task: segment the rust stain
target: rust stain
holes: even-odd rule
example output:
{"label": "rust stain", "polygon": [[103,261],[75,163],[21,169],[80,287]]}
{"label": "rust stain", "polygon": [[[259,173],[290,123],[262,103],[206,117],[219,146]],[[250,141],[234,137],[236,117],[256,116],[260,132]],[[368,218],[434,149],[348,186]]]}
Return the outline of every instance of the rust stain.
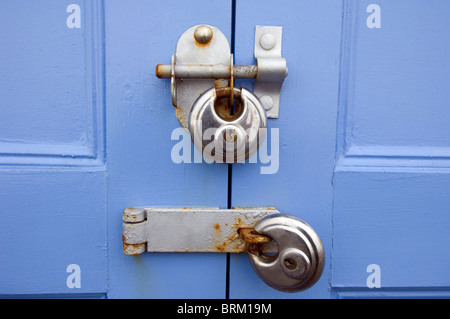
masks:
{"label": "rust stain", "polygon": [[155,73],[158,78],[162,78],[164,73],[163,71],[163,67],[162,64],[157,64],[159,65],[156,65],[155,69]]}
{"label": "rust stain", "polygon": [[212,43],[214,37],[214,33],[211,37],[211,38],[207,43],[203,44],[199,42],[195,39],[195,36],[193,36],[194,38],[194,42],[197,47],[203,49],[207,47]]}
{"label": "rust stain", "polygon": [[124,249],[126,247],[134,249],[138,249],[142,247],[143,244],[128,244],[124,243],[123,245]]}
{"label": "rust stain", "polygon": [[234,72],[236,78],[256,78],[257,76],[258,70],[257,66],[253,65],[234,65],[234,67],[233,74]]}
{"label": "rust stain", "polygon": [[238,237],[238,235],[229,235],[222,243],[218,244],[215,246],[217,251],[222,252],[228,251],[232,252],[232,250],[236,250],[236,248],[230,247],[226,247],[228,246],[235,241]]}
{"label": "rust stain", "polygon": [[203,49],[204,49],[209,46],[210,42],[209,42],[205,44],[200,43],[196,41],[194,41],[194,42],[198,48]]}
{"label": "rust stain", "polygon": [[257,244],[266,243],[272,240],[271,239],[271,238],[267,236],[260,234],[257,232],[252,228],[243,228],[239,229],[239,234],[243,240],[247,242],[248,243],[253,243]]}
{"label": "rust stain", "polygon": [[214,83],[215,83],[215,87],[216,89],[220,89],[228,87],[229,83],[228,85],[228,80],[220,79],[216,79]]}
{"label": "rust stain", "polygon": [[126,244],[124,241],[123,246],[123,253],[127,255],[139,255],[141,252],[142,254],[142,249],[144,244]]}
{"label": "rust stain", "polygon": [[[213,225],[215,232],[215,241],[211,247],[211,251],[238,253],[246,252],[250,249],[252,245],[255,246],[269,242],[272,238],[257,233],[250,227],[243,217],[235,216],[232,224],[227,223],[221,224],[217,223]],[[244,231],[246,234],[245,241],[242,235]],[[224,234],[224,230],[223,227],[226,227],[226,233]],[[225,237],[224,235],[229,233],[231,234]]]}
{"label": "rust stain", "polygon": [[238,253],[245,252],[247,248],[247,243],[241,239],[239,233],[239,229],[244,228],[243,222],[241,217],[235,217],[235,222],[231,225],[227,223],[223,224],[228,228],[232,230],[231,235],[226,236],[226,238],[222,239],[222,230],[220,224],[214,224],[213,226],[216,232],[216,241],[214,245],[214,251],[221,252],[225,252]]}

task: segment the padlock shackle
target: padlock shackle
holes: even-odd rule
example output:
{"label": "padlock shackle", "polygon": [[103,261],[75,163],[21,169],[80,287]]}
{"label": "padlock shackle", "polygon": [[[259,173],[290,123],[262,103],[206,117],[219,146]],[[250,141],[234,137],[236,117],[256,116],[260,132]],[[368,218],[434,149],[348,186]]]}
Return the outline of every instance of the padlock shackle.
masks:
{"label": "padlock shackle", "polygon": [[[227,87],[223,88],[219,88],[215,89],[215,91],[217,98],[222,98],[231,96],[231,92],[232,92],[230,87]],[[241,90],[236,88],[233,88],[233,94],[235,98],[240,98],[241,96]]]}

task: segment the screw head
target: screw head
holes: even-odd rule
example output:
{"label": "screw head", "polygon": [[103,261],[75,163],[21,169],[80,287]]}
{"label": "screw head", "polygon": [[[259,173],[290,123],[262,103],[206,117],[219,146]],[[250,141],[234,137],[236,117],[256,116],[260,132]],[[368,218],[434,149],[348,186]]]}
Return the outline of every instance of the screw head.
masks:
{"label": "screw head", "polygon": [[260,38],[260,43],[261,47],[265,50],[270,50],[275,47],[276,43],[276,39],[275,38],[272,34],[268,33],[264,33]]}
{"label": "screw head", "polygon": [[206,44],[210,42],[213,36],[213,32],[211,28],[209,26],[203,25],[201,25],[197,27],[194,32],[194,37],[197,42],[201,44]]}

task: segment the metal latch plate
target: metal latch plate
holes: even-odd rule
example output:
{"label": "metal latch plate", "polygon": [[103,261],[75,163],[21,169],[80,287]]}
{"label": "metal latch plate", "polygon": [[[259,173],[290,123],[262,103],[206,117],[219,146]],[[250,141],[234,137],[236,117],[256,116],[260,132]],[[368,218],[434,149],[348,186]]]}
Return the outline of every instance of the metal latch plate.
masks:
{"label": "metal latch plate", "polygon": [[[239,228],[253,228],[257,221],[268,215],[280,213],[273,207],[253,207],[248,208],[219,209],[215,208],[129,208],[124,210],[123,222],[123,246],[125,254],[132,255],[148,252],[222,252],[239,253],[248,252],[248,245],[239,235]],[[263,245],[263,252],[277,252],[274,243],[270,242]]]}

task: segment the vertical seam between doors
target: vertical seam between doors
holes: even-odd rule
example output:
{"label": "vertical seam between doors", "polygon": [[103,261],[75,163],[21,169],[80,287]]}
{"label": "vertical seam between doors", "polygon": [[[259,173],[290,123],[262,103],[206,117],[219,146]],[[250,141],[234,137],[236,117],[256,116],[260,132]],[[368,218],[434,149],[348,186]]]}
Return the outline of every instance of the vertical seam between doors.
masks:
{"label": "vertical seam between doors", "polygon": [[[235,48],[235,44],[236,8],[236,0],[231,0],[231,42],[230,49],[232,54],[234,55]],[[227,208],[230,209],[232,208],[232,164],[228,164],[228,170],[227,193]],[[227,253],[226,260],[226,280],[225,299],[230,299],[230,261],[231,257],[230,253]]]}

